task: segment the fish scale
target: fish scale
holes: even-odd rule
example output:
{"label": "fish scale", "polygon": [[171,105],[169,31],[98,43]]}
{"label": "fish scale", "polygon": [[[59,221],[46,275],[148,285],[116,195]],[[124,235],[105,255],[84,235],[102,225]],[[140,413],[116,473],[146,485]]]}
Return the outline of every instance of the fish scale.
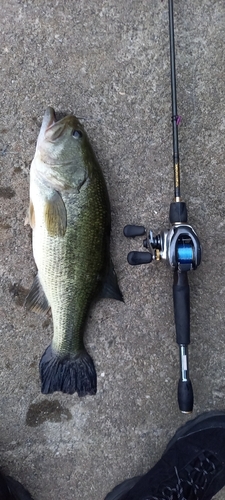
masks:
{"label": "fish scale", "polygon": [[[105,249],[99,236],[99,232],[104,229],[105,215],[101,207],[96,215],[98,219],[98,232],[90,217],[85,214],[78,219],[77,215],[82,207],[83,198],[89,194],[82,191],[82,199],[80,192],[79,197],[80,204],[73,203],[73,196],[62,196],[69,216],[67,221],[68,227],[65,237],[55,238],[49,236],[44,223],[43,213],[42,221],[38,229],[33,231],[33,244],[35,261],[38,262],[38,255],[40,247],[42,247],[42,253],[45,258],[41,258],[38,267],[40,281],[52,310],[54,329],[53,345],[56,350],[66,354],[77,350],[83,347],[81,332],[85,322],[88,304],[92,297],[97,292],[100,282],[96,280],[96,274],[103,275],[102,263],[105,259]],[[100,205],[100,200],[97,196],[91,205],[94,214],[94,203]]]}
{"label": "fish scale", "polygon": [[[66,117],[57,122],[52,108],[47,108],[38,140],[36,152],[31,168],[30,195],[30,223],[33,230],[33,252],[38,271],[38,275],[26,300],[27,309],[46,310],[50,305],[52,312],[54,332],[52,343],[46,350],[40,362],[40,371],[42,383],[42,392],[47,393],[57,390],[71,393],[76,392],[80,395],[92,394],[96,393],[96,374],[93,361],[84,347],[83,336],[88,313],[93,299],[101,293],[102,297],[115,298],[123,301],[111,260],[109,249],[110,225],[110,205],[106,186],[102,172],[83,128],[75,117]],[[74,130],[81,135],[74,139]]]}

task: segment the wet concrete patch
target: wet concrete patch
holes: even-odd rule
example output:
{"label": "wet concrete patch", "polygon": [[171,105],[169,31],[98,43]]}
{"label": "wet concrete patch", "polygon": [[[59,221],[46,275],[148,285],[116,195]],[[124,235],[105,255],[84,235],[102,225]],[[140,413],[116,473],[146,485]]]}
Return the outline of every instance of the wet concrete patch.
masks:
{"label": "wet concrete patch", "polygon": [[47,421],[58,423],[63,421],[72,419],[72,415],[70,411],[66,408],[61,405],[58,400],[51,401],[45,400],[38,403],[31,404],[28,410],[26,417],[26,424],[31,427],[36,427]]}
{"label": "wet concrete patch", "polygon": [[15,191],[10,187],[0,187],[0,197],[1,197],[5,199],[10,199],[14,197],[15,195]]}

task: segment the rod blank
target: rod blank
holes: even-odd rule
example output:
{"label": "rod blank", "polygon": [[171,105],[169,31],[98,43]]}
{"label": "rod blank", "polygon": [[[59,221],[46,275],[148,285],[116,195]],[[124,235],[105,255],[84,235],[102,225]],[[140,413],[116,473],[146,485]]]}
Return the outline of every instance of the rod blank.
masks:
{"label": "rod blank", "polygon": [[173,0],[168,0],[169,14],[169,24],[170,46],[170,56],[171,78],[171,86],[172,108],[172,118],[173,140],[173,153],[174,175],[174,189],[175,201],[180,202],[180,172],[179,157],[178,134],[178,125],[177,104],[176,81],[176,74],[175,53],[174,30],[173,5]]}

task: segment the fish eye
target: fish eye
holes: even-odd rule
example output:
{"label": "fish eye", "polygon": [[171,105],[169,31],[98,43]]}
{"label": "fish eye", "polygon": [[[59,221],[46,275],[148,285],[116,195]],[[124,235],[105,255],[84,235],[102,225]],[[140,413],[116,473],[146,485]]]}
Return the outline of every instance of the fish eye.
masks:
{"label": "fish eye", "polygon": [[82,133],[80,130],[73,130],[72,135],[75,139],[77,139],[81,138],[83,134]]}

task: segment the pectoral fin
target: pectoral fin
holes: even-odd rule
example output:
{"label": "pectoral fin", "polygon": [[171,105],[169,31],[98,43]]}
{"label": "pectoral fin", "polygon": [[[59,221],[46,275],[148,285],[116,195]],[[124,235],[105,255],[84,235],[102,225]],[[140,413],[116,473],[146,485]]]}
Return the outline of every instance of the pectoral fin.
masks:
{"label": "pectoral fin", "polygon": [[100,294],[100,298],[110,298],[118,300],[124,302],[123,296],[120,290],[118,283],[117,278],[112,261],[110,261],[110,266],[107,274],[103,282],[103,286],[101,291]]}
{"label": "pectoral fin", "polygon": [[31,310],[36,312],[38,313],[42,312],[46,313],[50,308],[46,297],[40,282],[39,279],[38,275],[36,275],[28,295],[25,300],[25,307],[27,310]]}
{"label": "pectoral fin", "polygon": [[67,223],[67,217],[66,208],[62,198],[59,193],[55,191],[51,198],[46,201],[44,209],[44,216],[47,230],[50,236],[64,236],[66,231]]}
{"label": "pectoral fin", "polygon": [[27,211],[27,215],[25,219],[24,225],[30,224],[31,228],[34,229],[35,225],[35,216],[34,207],[32,202],[30,199],[30,202],[29,207]]}

